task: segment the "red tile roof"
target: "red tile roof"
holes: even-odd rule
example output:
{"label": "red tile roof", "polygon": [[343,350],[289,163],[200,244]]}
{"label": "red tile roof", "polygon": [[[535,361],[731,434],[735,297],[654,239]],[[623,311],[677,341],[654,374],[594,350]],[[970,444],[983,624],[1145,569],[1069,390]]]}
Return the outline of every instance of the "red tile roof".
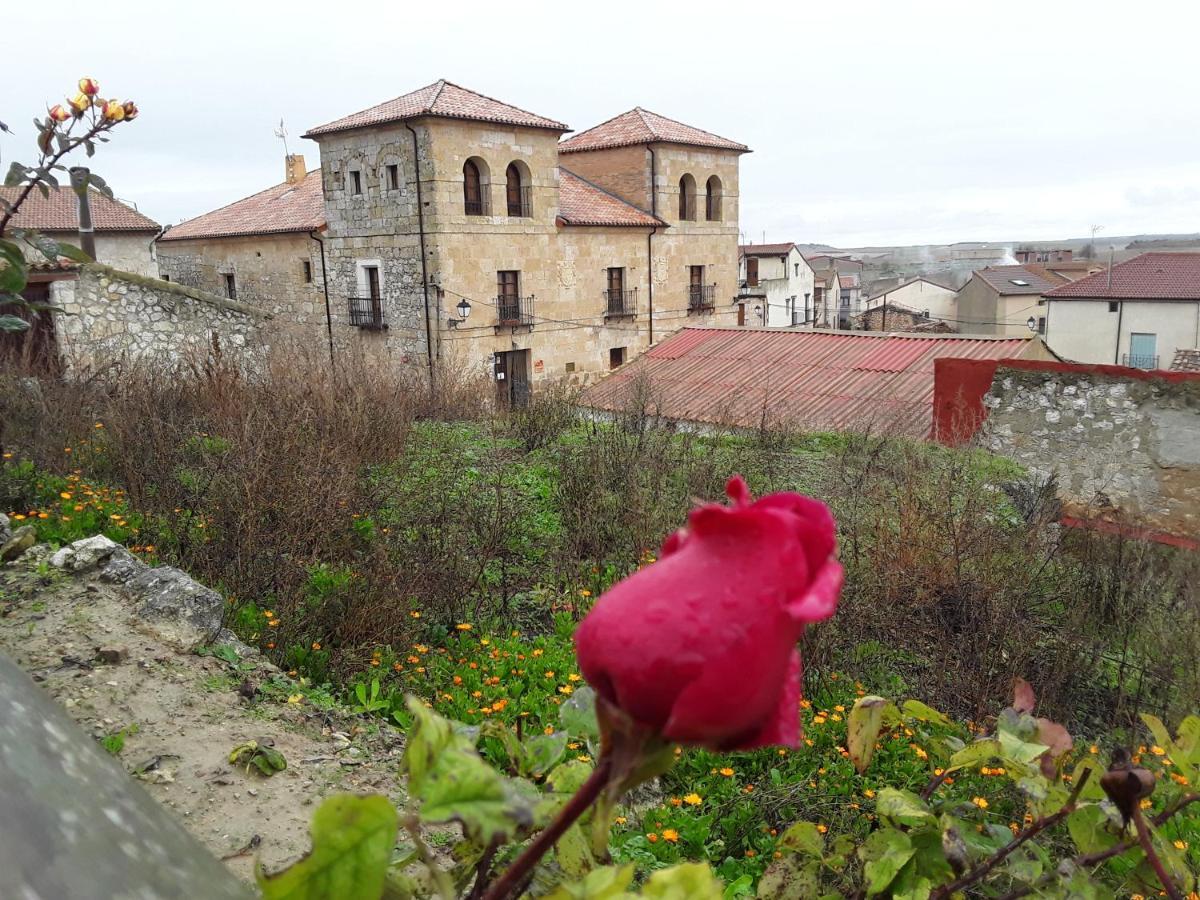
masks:
{"label": "red tile roof", "polygon": [[588,226],[612,226],[643,227],[666,226],[666,222],[606,191],[602,188],[559,166],[559,218],[565,225]]}
{"label": "red tile roof", "polygon": [[321,175],[320,168],[307,172],[305,179],[298,184],[283,183],[208,213],[195,217],[169,229],[159,240],[165,241],[311,231],[324,227],[325,221]]}
{"label": "red tile roof", "polygon": [[652,143],[668,143],[728,150],[739,152],[749,152],[749,148],[745,145],[679,122],[638,107],[573,136],[559,144],[559,153],[567,153]]}
{"label": "red tile roof", "polygon": [[743,256],[772,256],[789,254],[796,246],[794,242],[787,242],[787,243],[739,245],[739,254]]}
{"label": "red tile roof", "polygon": [[[49,197],[44,197],[35,187],[10,223],[11,227],[53,232],[78,231],[78,198],[69,187],[49,188]],[[119,200],[112,199],[93,189],[90,195],[90,206],[95,232],[120,231],[143,232],[157,232],[160,227],[157,223]],[[11,203],[15,201],[23,188],[0,186],[0,197]]]}
{"label": "red tile roof", "polygon": [[868,429],[924,439],[931,429],[935,359],[944,357],[1005,359],[1019,358],[1033,350],[1033,339],[800,331],[736,328],[685,328],[583,392],[582,404],[607,411],[623,411],[640,389],[642,375],[648,378],[651,412],[669,419],[752,429],[764,421],[815,430]]}
{"label": "red tile roof", "polygon": [[974,275],[979,277],[1001,295],[1014,295],[1043,294],[1065,283],[1067,279],[1044,270],[1039,270],[1031,266],[1009,265],[1007,266],[991,266],[974,271]]}
{"label": "red tile roof", "polygon": [[400,121],[425,116],[472,120],[566,132],[571,130],[567,125],[485,96],[442,79],[432,84],[394,99],[310,129],[303,137],[311,137]]}
{"label": "red tile roof", "polygon": [[1111,270],[1111,282],[1107,270],[1058,287],[1046,293],[1047,297],[1058,299],[1062,298],[1143,299],[1200,300],[1200,253],[1161,253],[1149,252],[1114,265]]}

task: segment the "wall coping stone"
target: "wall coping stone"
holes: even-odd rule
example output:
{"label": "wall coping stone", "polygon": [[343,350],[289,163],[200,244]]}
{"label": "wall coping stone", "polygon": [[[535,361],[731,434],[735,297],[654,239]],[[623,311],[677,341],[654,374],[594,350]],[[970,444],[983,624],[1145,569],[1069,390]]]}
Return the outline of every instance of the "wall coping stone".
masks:
{"label": "wall coping stone", "polygon": [[160,279],[119,270],[101,263],[85,263],[80,268],[102,276],[114,278],[157,291],[174,294],[216,307],[249,316],[265,319],[273,319],[273,314],[259,308],[208,292]]}

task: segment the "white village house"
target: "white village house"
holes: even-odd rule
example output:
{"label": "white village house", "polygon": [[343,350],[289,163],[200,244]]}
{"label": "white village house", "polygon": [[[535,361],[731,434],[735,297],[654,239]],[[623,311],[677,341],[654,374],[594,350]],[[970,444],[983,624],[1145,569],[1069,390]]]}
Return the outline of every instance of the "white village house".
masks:
{"label": "white village house", "polygon": [[786,327],[811,324],[814,318],[815,272],[793,242],[743,245],[739,247],[739,298],[743,298],[743,307],[750,307],[750,316],[739,324],[774,327]]}

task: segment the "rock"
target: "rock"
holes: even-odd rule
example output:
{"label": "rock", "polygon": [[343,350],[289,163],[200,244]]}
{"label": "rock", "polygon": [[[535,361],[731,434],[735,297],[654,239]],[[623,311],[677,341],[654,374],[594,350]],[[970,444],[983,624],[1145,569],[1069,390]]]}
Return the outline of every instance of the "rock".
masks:
{"label": "rock", "polygon": [[0,513],[0,545],[5,544],[12,536],[10,521],[6,514]]}
{"label": "rock", "polygon": [[141,573],[151,568],[136,558],[123,547],[118,547],[111,555],[101,568],[99,573],[102,580],[113,584],[125,584]]}
{"label": "rock", "polygon": [[189,652],[212,641],[220,631],[224,609],[224,601],[218,593],[198,583],[185,573],[172,566],[143,570],[124,584],[125,591],[136,603],[135,616],[147,624],[161,639],[178,645],[184,650]]}
{"label": "rock", "polygon": [[82,572],[95,567],[109,559],[121,546],[103,535],[95,535],[74,542],[54,553],[50,560],[50,564],[58,568],[74,572]]}
{"label": "rock", "polygon": [[256,649],[243,643],[231,629],[221,628],[212,640],[213,646],[228,646],[235,652],[239,659],[245,659],[260,656],[260,652]]}
{"label": "rock", "polygon": [[18,528],[0,548],[0,562],[8,562],[18,558],[36,543],[36,534],[33,526],[27,525]]}
{"label": "rock", "polygon": [[100,662],[110,665],[115,665],[124,661],[128,656],[128,649],[124,647],[112,646],[97,648],[96,657]]}

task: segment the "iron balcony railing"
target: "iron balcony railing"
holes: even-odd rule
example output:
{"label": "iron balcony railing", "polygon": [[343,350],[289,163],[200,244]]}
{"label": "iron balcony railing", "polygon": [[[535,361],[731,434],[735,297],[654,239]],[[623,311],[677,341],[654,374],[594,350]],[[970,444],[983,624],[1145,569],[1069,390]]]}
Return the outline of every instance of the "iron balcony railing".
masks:
{"label": "iron balcony railing", "polygon": [[473,216],[485,216],[491,214],[490,196],[484,194],[477,199],[465,199],[464,204],[465,214]]}
{"label": "iron balcony railing", "polygon": [[1155,355],[1129,354],[1123,354],[1123,365],[1148,370],[1158,369],[1159,357]]}
{"label": "iron balcony railing", "polygon": [[350,297],[348,300],[350,324],[357,327],[376,330],[385,328],[383,314],[382,301],[380,297]]}
{"label": "iron balcony railing", "polygon": [[524,186],[520,188],[519,197],[508,196],[507,201],[507,212],[509,217],[529,218],[532,217],[532,195],[530,186]]}
{"label": "iron balcony railing", "polygon": [[636,314],[637,289],[606,289],[601,292],[605,303],[605,316],[610,317],[632,316]]}
{"label": "iron balcony railing", "polygon": [[502,295],[495,298],[499,326],[511,327],[518,326],[532,326],[533,322],[534,295],[523,297]]}
{"label": "iron balcony railing", "polygon": [[715,301],[716,283],[709,285],[689,285],[688,292],[688,305],[689,311],[715,308]]}

